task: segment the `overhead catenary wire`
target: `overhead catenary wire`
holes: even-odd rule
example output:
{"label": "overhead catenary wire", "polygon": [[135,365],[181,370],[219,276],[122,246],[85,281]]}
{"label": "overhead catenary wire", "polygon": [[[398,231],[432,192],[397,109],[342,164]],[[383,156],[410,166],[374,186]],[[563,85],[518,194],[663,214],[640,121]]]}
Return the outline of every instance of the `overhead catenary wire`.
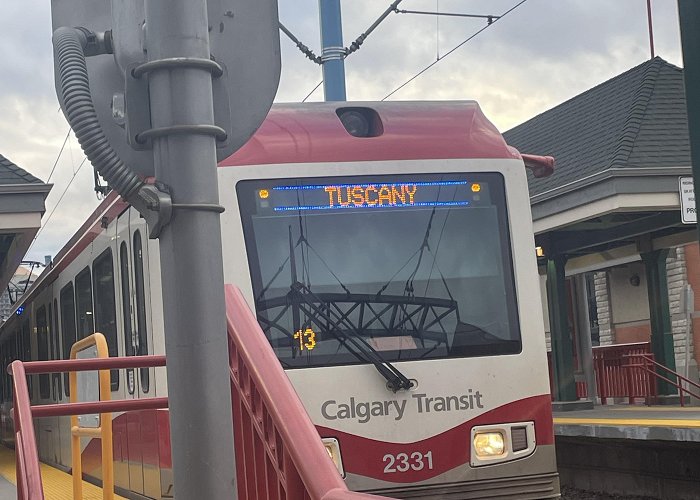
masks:
{"label": "overhead catenary wire", "polygon": [[301,102],[306,102],[307,99],[322,85],[323,81],[322,79],[303,99]]}
{"label": "overhead catenary wire", "polygon": [[50,221],[52,216],[60,204],[65,195],[72,184],[73,181],[87,160],[87,157],[85,157],[80,164],[77,169],[73,174],[66,187],[59,198],[56,204],[42,225],[33,239],[31,244],[26,253],[28,254],[33,247],[38,238],[42,232],[47,226]]}
{"label": "overhead catenary wire", "polygon": [[53,165],[47,180],[46,183],[50,183],[50,181],[56,168],[64,150],[67,143],[68,142],[71,131],[70,127],[69,129],[64,140],[56,159]]}
{"label": "overhead catenary wire", "polygon": [[502,19],[528,1],[526,0],[522,0],[503,13],[491,23],[483,27],[458,44],[442,56],[431,63],[393,90],[391,92],[381,99],[382,102],[406,86],[426,72],[438,63],[453,53],[474,38],[490,27],[496,24],[496,22]]}
{"label": "overhead catenary wire", "polygon": [[436,11],[423,11],[396,9],[394,12],[402,14],[413,14],[424,15],[441,16],[454,17],[471,18],[486,19],[488,24],[492,24],[496,20],[502,16],[490,15],[471,14],[457,13],[452,13]]}

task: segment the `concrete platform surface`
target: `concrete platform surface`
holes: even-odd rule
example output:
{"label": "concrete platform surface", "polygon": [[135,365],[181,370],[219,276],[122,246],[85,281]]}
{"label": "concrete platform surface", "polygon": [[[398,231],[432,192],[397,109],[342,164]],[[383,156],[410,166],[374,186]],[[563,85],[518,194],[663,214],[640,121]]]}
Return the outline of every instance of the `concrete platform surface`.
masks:
{"label": "concrete platform surface", "polygon": [[16,498],[17,494],[15,485],[10,482],[6,479],[0,475],[0,499],[5,500],[12,500]]}
{"label": "concrete platform surface", "polygon": [[581,436],[607,438],[652,440],[662,440],[700,442],[700,407],[683,407],[624,405],[600,405],[591,410],[559,412],[554,412],[554,423],[555,435],[562,436]]}

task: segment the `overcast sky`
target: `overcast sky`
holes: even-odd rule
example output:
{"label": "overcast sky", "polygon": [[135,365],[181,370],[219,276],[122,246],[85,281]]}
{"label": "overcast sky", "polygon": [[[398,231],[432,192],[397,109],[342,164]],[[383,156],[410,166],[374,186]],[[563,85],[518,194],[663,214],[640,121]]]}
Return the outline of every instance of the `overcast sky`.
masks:
{"label": "overcast sky", "polygon": [[[645,0],[529,0],[389,98],[399,100],[440,100],[475,99],[502,132],[650,58]],[[0,154],[46,182],[69,129],[58,107],[53,81],[50,10],[47,0],[1,0],[0,28]],[[379,100],[485,25],[484,20],[393,13],[346,62],[348,100]],[[87,163],[75,174],[84,156],[72,134],[49,182],[55,185],[47,200],[44,227],[27,257],[36,261],[57,252],[99,202],[94,195],[92,167]],[[286,37],[282,36],[282,75],[276,102],[300,102],[321,79],[321,68],[307,60]],[[682,66],[676,0],[652,0],[656,54],[675,65]],[[291,31],[319,54],[318,0],[279,0],[280,19]],[[518,0],[403,0],[400,9],[498,15],[518,4]],[[368,27],[389,4],[390,0],[342,0],[344,38],[346,46]],[[320,88],[308,99],[315,102],[324,98]],[[73,181],[53,214],[49,217],[73,177]]]}

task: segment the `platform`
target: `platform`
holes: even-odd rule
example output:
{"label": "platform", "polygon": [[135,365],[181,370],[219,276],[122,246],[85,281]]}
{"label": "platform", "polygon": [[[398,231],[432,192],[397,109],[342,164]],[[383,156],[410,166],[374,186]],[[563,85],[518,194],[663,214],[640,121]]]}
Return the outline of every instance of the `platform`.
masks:
{"label": "platform", "polygon": [[[41,470],[44,492],[46,500],[73,500],[72,489],[72,477],[71,475],[42,463]],[[15,457],[14,450],[12,450],[0,445],[0,499],[5,500],[10,500],[16,497],[16,488]],[[102,500],[102,489],[90,483],[83,481],[83,500]],[[119,496],[115,494],[115,500],[128,500],[123,497]]]}
{"label": "platform", "polygon": [[691,442],[700,442],[700,406],[682,407],[626,405],[606,405],[596,406],[593,410],[554,412],[554,428],[556,436],[587,437],[618,439],[656,440]]}

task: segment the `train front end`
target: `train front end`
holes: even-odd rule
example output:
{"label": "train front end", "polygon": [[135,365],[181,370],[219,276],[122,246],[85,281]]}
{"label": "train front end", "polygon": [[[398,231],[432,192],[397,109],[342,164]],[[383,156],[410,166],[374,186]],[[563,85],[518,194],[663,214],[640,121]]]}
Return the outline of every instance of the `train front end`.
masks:
{"label": "train front end", "polygon": [[456,103],[360,103],[349,108],[331,104],[277,106],[251,141],[220,168],[220,193],[227,210],[222,219],[226,280],[242,289],[339,470],[352,489],[399,498],[555,498],[559,493],[554,446],[543,322],[526,176],[522,159],[483,116],[475,102]]}

